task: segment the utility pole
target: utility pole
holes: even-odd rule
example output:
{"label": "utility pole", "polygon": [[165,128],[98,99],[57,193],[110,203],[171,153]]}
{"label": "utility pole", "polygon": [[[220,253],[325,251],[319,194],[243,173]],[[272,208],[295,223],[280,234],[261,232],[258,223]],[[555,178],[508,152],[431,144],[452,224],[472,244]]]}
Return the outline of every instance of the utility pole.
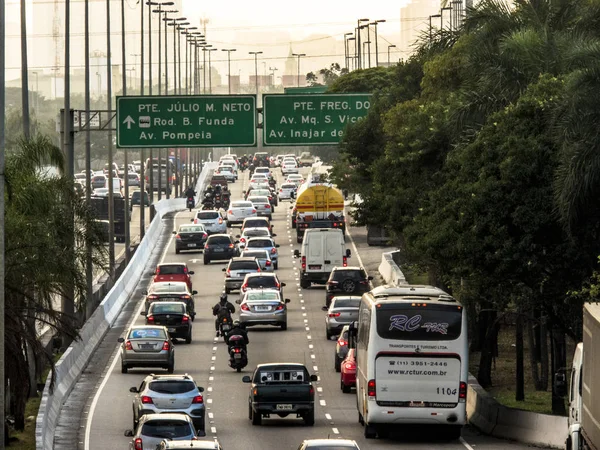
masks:
{"label": "utility pole", "polygon": [[255,81],[256,95],[258,96],[259,91],[258,84],[258,68],[257,61],[258,55],[264,53],[261,51],[252,51],[248,54],[254,55],[255,63]]}
{"label": "utility pole", "polygon": [[[140,209],[140,241],[142,240],[145,234],[145,167],[145,153],[143,147],[140,151]],[[141,20],[141,55],[140,78],[140,95],[144,96],[144,49],[145,51],[144,44],[145,37],[144,30],[144,11],[145,7],[142,1],[140,14]],[[151,18],[151,13],[148,14]],[[149,43],[151,43],[151,39]]]}
{"label": "utility pole", "polygon": [[[5,115],[6,109],[5,84],[5,71],[6,67],[5,56],[5,50],[0,53],[0,330],[3,330],[0,334],[0,406],[0,423],[4,428],[5,420],[5,339],[4,333],[5,327],[5,149]],[[5,26],[6,20],[5,13],[6,9],[5,0],[0,0],[0,49],[6,49],[5,42]],[[4,450],[5,446],[4,437],[0,441],[0,450]]]}
{"label": "utility pole", "polygon": [[362,19],[358,19],[357,22],[357,28],[356,33],[357,37],[357,41],[358,53],[357,51],[358,59],[357,61],[358,65],[358,69],[362,69],[362,62],[361,53],[362,49],[361,44],[361,28],[362,30],[361,22],[368,22],[369,20],[368,18],[364,18]]}
{"label": "utility pole", "polygon": [[28,67],[27,36],[27,25],[26,0],[20,0],[20,17],[21,33],[20,37],[21,41],[21,79],[22,101],[22,110],[23,132],[25,139],[29,140],[30,136],[30,115],[29,100]]}
{"label": "utility pole", "polygon": [[[112,280],[114,278],[115,260],[114,229],[114,189],[113,182],[114,178],[112,136],[112,132],[109,127],[108,134],[108,166],[109,164],[108,180],[109,184],[108,189],[108,209],[109,231],[109,275]],[[106,19],[107,41],[107,110],[112,111],[112,75],[111,34],[111,16],[110,12],[111,0],[106,0]]]}
{"label": "utility pole", "polygon": [[[129,184],[128,175],[129,171],[128,166],[128,151],[126,148],[124,151],[124,175],[123,175],[125,203],[125,253],[126,263],[128,264],[131,258],[130,239],[130,229],[129,206]],[[122,75],[122,95],[127,96],[126,52],[125,29],[125,0],[121,0],[121,27],[122,31],[121,35],[122,66],[123,66]]]}
{"label": "utility pole", "polygon": [[231,93],[231,60],[230,56],[232,51],[236,51],[236,49],[223,49],[221,50],[228,53],[228,91],[230,95]]}
{"label": "utility pole", "polygon": [[299,88],[300,84],[300,58],[306,56],[306,54],[300,53],[302,54],[297,54],[293,53],[292,56],[294,56],[298,58],[297,67],[297,85]]}
{"label": "utility pole", "polygon": [[[86,181],[86,205],[91,208],[91,141],[90,118],[91,101],[90,100],[90,67],[89,10],[89,0],[85,0],[84,9],[84,29],[85,79],[84,98],[87,123],[85,131],[85,159]],[[96,306],[92,304],[93,288],[93,273],[92,250],[91,242],[86,243],[86,319],[91,317]]]}

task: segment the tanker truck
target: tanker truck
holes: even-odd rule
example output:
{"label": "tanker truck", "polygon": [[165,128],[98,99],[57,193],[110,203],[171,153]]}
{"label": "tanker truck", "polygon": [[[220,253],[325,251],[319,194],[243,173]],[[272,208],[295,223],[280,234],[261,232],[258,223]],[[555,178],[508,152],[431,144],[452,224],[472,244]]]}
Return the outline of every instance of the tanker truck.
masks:
{"label": "tanker truck", "polygon": [[568,420],[568,434],[566,445],[566,450],[600,450],[600,385],[597,378],[600,373],[600,304],[586,303],[583,310],[583,342],[577,345],[573,359],[568,396],[569,401]]}
{"label": "tanker truck", "polygon": [[330,184],[322,183],[314,183],[309,180],[299,188],[296,197],[295,208],[295,221],[297,236],[297,242],[301,243],[303,239],[305,230],[315,228],[340,228],[345,235],[344,198],[342,192]]}

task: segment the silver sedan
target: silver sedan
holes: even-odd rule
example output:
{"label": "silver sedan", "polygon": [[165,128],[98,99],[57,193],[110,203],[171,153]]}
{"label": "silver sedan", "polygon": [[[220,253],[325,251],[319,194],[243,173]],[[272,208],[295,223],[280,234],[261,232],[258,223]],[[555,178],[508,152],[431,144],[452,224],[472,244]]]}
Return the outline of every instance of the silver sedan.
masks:
{"label": "silver sedan", "polygon": [[167,369],[169,373],[173,373],[175,353],[173,344],[169,336],[167,328],[163,326],[137,325],[130,328],[127,333],[126,338],[119,338],[118,340],[121,344],[120,352],[122,373],[127,373],[129,368],[138,367],[161,367]]}
{"label": "silver sedan", "polygon": [[339,296],[332,299],[331,305],[327,309],[326,305],[321,309],[328,312],[325,318],[326,328],[326,335],[328,340],[335,335],[339,335],[343,327],[348,324],[357,320],[358,320],[358,314],[361,297],[359,296]]}
{"label": "silver sedan", "polygon": [[279,291],[272,289],[254,289],[245,293],[242,299],[238,299],[236,303],[240,304],[240,310],[239,319],[244,326],[263,325],[269,325],[280,326],[282,330],[287,330],[287,305],[291,299],[282,299]]}

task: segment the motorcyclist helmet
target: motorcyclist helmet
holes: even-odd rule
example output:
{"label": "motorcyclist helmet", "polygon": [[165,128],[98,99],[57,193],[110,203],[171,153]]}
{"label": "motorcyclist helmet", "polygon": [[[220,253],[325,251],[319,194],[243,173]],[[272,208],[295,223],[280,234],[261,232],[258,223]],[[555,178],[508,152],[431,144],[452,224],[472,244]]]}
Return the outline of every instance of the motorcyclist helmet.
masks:
{"label": "motorcyclist helmet", "polygon": [[220,296],[220,302],[223,303],[227,302],[227,300],[228,298],[226,293],[224,292],[222,292]]}
{"label": "motorcyclist helmet", "polygon": [[237,319],[233,321],[233,327],[240,327],[241,325],[241,323],[239,319]]}

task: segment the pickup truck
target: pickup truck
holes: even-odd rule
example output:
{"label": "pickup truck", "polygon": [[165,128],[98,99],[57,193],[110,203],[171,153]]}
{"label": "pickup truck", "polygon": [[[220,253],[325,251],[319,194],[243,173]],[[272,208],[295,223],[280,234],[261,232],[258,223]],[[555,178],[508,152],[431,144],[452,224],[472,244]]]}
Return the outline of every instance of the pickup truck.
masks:
{"label": "pickup truck", "polygon": [[314,426],[314,388],[312,382],[317,380],[317,375],[310,375],[307,369],[303,364],[295,363],[268,363],[258,365],[252,376],[244,376],[242,380],[245,383],[251,383],[251,387],[248,402],[248,413],[253,425],[260,425],[263,417],[269,418],[272,414],[283,418],[293,413],[299,418],[303,418],[307,426]]}

